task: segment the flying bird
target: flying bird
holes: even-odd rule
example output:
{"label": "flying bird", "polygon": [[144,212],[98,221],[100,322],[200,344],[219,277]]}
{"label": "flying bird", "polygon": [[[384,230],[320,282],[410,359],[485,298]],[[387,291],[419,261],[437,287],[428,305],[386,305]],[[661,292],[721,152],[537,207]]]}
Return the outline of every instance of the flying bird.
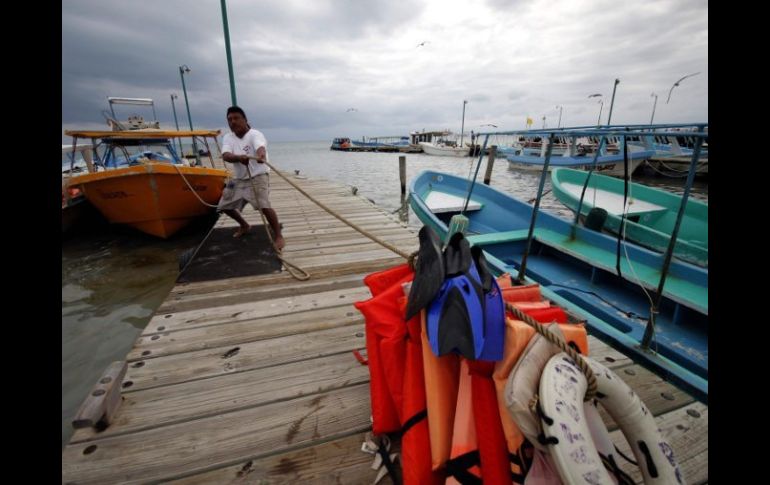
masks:
{"label": "flying bird", "polygon": [[423,46],[428,43],[430,43],[430,41],[424,41],[420,43],[415,47],[417,48]]}
{"label": "flying bird", "polygon": [[359,111],[355,108],[348,108],[346,111],[346,112],[357,111]]}
{"label": "flying bird", "polygon": [[482,126],[480,127],[488,126],[496,128],[498,128],[498,126],[493,124],[484,124],[479,126]]}
{"label": "flying bird", "polygon": [[680,82],[689,77],[695,76],[696,75],[701,73],[699,72],[695,72],[697,73],[690,74],[683,77],[676,81],[671,88],[669,92],[666,104],[669,102],[672,92],[675,87],[679,86]]}
{"label": "flying bird", "polygon": [[587,97],[589,98],[596,97],[600,97],[603,95],[599,93],[595,93],[597,94],[592,94]]}

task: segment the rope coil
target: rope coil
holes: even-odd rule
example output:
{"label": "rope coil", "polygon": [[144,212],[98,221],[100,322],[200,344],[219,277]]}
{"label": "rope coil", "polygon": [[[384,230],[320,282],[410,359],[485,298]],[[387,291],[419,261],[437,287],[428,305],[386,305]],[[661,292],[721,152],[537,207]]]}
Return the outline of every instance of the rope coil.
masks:
{"label": "rope coil", "polygon": [[543,325],[513,306],[510,302],[505,302],[506,310],[512,312],[516,318],[526,323],[534,328],[536,332],[543,336],[550,342],[558,347],[570,356],[586,377],[587,383],[587,390],[583,401],[589,401],[595,397],[597,389],[597,381],[591,368],[579,353],[565,343],[562,339],[548,331]]}

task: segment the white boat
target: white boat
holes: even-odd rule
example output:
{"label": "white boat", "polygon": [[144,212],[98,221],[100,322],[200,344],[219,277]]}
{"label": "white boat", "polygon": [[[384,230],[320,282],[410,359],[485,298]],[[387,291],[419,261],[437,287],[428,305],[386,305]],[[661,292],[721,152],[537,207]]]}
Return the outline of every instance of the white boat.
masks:
{"label": "white boat", "polygon": [[431,142],[419,142],[419,146],[422,147],[423,152],[429,155],[431,155],[461,157],[465,157],[469,156],[470,148],[466,147],[459,147],[439,141],[435,143]]}

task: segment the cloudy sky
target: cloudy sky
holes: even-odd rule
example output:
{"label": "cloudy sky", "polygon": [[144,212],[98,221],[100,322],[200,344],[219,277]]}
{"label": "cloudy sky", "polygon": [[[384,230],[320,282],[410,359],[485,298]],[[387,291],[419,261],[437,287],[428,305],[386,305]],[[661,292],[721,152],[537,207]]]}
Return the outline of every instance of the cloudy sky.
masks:
{"label": "cloudy sky", "polygon": [[[655,123],[708,121],[708,0],[647,0],[643,2],[610,0],[227,0],[227,7],[238,104],[244,108],[253,127],[262,130],[270,141],[327,140],[337,136],[360,137],[399,135],[417,130],[446,129],[460,131],[463,103],[467,99],[465,129],[483,131],[492,123],[500,130],[525,129],[527,116],[534,120],[534,127],[557,126],[561,106],[561,126],[573,126],[596,123],[600,111],[606,124],[615,78],[619,79],[612,115],[612,123],[649,123],[656,95]],[[101,112],[108,108],[107,96],[154,98],[160,124],[174,127],[170,93],[177,93],[176,108],[181,128],[188,126],[179,71],[180,64],[192,68],[185,78],[194,128],[226,128],[225,111],[231,103],[220,0],[62,0],[62,129],[81,128],[107,129]],[[116,113],[122,120],[135,113],[151,118],[147,109],[117,106]],[[674,88],[667,104],[669,93],[677,79],[699,71]]]}

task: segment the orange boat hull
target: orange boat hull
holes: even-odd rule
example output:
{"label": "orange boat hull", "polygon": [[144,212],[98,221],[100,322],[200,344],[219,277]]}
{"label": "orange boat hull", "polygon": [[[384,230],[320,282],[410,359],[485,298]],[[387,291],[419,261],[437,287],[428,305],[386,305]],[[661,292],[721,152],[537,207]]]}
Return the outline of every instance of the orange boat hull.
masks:
{"label": "orange boat hull", "polygon": [[211,213],[214,209],[202,204],[191,191],[179,172],[181,172],[196,192],[199,197],[209,204],[216,204],[221,196],[225,181],[229,174],[226,170],[196,167],[173,166],[169,164],[150,162],[140,165],[80,175],[72,178],[69,184],[79,186],[87,199],[112,223],[126,224],[146,233],[162,238],[168,238],[196,218]]}

